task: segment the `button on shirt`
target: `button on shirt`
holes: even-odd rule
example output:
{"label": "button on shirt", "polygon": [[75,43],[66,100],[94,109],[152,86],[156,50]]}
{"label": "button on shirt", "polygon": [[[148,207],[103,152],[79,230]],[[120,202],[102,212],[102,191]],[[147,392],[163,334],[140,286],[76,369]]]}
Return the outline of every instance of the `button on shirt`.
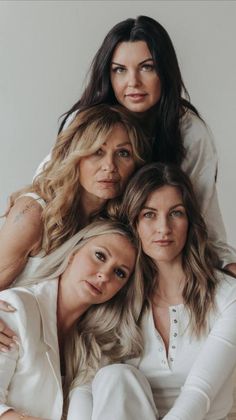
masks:
{"label": "button on shirt", "polygon": [[236,279],[220,274],[221,280],[216,296],[217,310],[208,316],[208,331],[205,336],[197,337],[191,333],[189,322],[190,320],[188,310],[183,304],[169,307],[170,327],[169,348],[167,353],[162,338],[156,329],[151,310],[146,313],[143,320],[143,332],[145,343],[144,356],[139,361],[135,359],[126,362],[133,364],[141,370],[150,382],[157,408],[164,420],[198,420],[202,419],[213,420],[219,420],[224,418],[230,410],[233,402],[233,386],[231,377],[236,363]]}

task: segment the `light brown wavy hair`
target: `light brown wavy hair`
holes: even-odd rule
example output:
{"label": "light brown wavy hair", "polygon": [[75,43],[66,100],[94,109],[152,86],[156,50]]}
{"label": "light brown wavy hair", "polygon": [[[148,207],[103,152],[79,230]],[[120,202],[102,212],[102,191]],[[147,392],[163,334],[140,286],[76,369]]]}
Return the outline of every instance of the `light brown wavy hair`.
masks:
{"label": "light brown wavy hair", "polygon": [[[183,297],[185,304],[189,311],[190,315],[190,325],[193,333],[198,336],[205,332],[207,327],[207,316],[210,311],[215,308],[215,295],[217,286],[219,281],[216,275],[216,268],[220,266],[218,257],[213,250],[209,243],[207,231],[205,223],[200,213],[199,207],[190,181],[188,177],[179,167],[170,164],[157,163],[146,165],[136,173],[128,184],[120,207],[111,207],[110,214],[118,213],[123,221],[130,224],[133,229],[137,231],[138,217],[148,198],[151,193],[166,185],[178,188],[181,192],[189,224],[187,238],[182,254],[183,268],[186,275],[186,282],[183,292]],[[151,301],[152,295],[158,281],[158,267],[152,262],[153,281],[152,286],[149,282],[149,301]]]}
{"label": "light brown wavy hair", "polygon": [[130,242],[136,251],[136,264],[133,272],[122,289],[108,301],[97,305],[92,305],[76,323],[67,337],[64,350],[66,372],[64,384],[65,406],[65,412],[67,407],[69,391],[74,387],[90,381],[94,376],[99,368],[106,364],[121,362],[133,357],[139,357],[143,350],[143,339],[139,326],[139,322],[143,308],[143,303],[148,287],[148,280],[144,283],[147,265],[146,258],[142,252],[140,245],[131,229],[118,221],[104,220],[99,220],[92,223],[80,231],[53,252],[43,258],[33,277],[25,280],[25,285],[32,283],[56,279],[64,272],[71,257],[91,239],[100,235],[113,234],[117,236],[117,242],[120,236],[126,237]]}
{"label": "light brown wavy hair", "polygon": [[59,134],[56,142],[51,154],[51,158],[44,166],[43,170],[34,180],[30,186],[12,195],[11,200],[12,206],[18,196],[27,192],[35,192],[46,202],[46,206],[42,212],[42,220],[44,228],[43,242],[42,246],[47,255],[82,228],[80,220],[80,193],[79,170],[79,162],[82,157],[88,156],[96,152],[106,140],[114,127],[118,123],[122,124],[127,131],[132,147],[137,169],[150,159],[151,153],[151,143],[144,134],[141,129],[138,120],[128,111],[122,107],[118,106],[102,105],[97,105],[80,112],[76,115],[71,123],[64,131]]}

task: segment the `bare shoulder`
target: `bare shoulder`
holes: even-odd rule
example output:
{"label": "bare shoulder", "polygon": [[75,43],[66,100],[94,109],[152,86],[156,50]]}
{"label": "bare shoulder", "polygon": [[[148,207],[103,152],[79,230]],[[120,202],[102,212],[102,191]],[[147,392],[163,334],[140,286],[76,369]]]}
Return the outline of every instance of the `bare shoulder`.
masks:
{"label": "bare shoulder", "polygon": [[17,224],[34,223],[34,225],[38,224],[41,225],[41,216],[43,209],[41,205],[34,198],[25,196],[27,197],[22,197],[18,198],[12,208],[10,210],[7,217],[13,224]]}
{"label": "bare shoulder", "polygon": [[0,239],[2,244],[6,245],[11,243],[11,247],[29,251],[41,240],[43,228],[42,215],[43,208],[36,200],[30,197],[22,197],[18,199],[10,210],[0,231]]}

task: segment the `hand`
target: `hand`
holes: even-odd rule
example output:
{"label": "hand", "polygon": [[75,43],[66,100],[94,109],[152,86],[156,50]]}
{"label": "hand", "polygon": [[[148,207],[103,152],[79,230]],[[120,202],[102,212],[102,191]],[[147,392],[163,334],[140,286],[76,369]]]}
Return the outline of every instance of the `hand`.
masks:
{"label": "hand", "polygon": [[227,265],[224,267],[224,271],[225,269],[227,273],[233,277],[235,277],[236,279],[236,263],[232,263]]}
{"label": "hand", "polygon": [[5,301],[1,300],[0,301],[0,310],[4,311],[5,312],[14,312],[16,310],[12,305]]}
{"label": "hand", "polygon": [[[0,321],[0,351],[6,352],[16,347],[18,343],[18,339],[14,332],[1,320]],[[0,300],[0,310],[2,310],[6,312],[14,312],[15,308],[11,306],[11,305],[4,301]]]}

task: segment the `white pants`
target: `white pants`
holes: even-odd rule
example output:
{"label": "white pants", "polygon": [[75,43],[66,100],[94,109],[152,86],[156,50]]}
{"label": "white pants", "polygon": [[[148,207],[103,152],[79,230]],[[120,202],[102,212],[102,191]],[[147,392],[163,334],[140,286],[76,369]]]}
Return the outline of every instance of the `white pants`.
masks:
{"label": "white pants", "polygon": [[137,369],[131,365],[123,364],[113,364],[105,367],[99,370],[94,379],[92,384],[93,404],[93,409],[92,420],[154,420],[159,419],[157,410],[154,402],[150,385],[144,375]]}
{"label": "white pants", "polygon": [[[83,391],[79,391],[77,396],[74,389],[75,398],[70,406],[68,414],[67,420],[160,420],[159,415],[153,397],[151,388],[149,383],[145,376],[137,369],[133,366],[126,364],[114,364],[101,368],[96,374],[91,386]],[[227,417],[223,419],[221,420],[227,420]]]}

